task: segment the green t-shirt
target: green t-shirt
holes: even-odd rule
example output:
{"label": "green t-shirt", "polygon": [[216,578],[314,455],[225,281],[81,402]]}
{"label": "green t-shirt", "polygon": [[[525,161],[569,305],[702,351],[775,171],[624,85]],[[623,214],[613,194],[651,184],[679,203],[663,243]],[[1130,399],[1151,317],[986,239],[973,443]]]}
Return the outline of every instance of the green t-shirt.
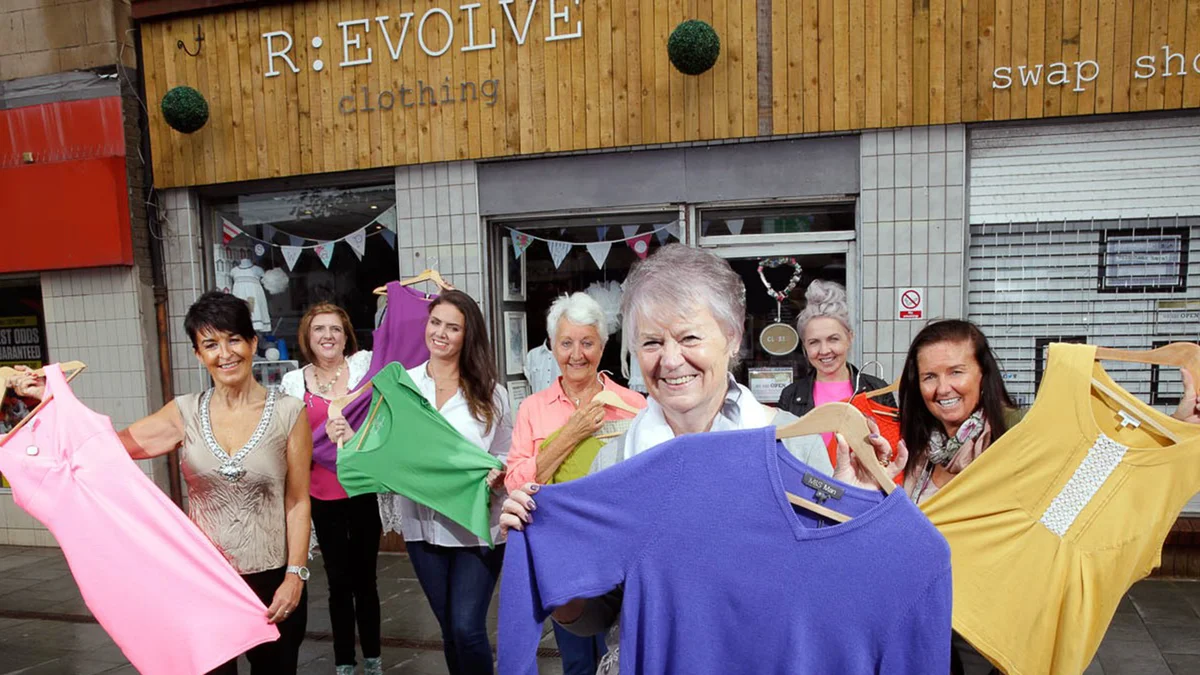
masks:
{"label": "green t-shirt", "polygon": [[[550,479],[549,484],[564,483],[588,475],[592,463],[596,455],[607,442],[590,435],[578,444],[561,464]],[[557,430],[549,435],[542,444],[540,449],[544,450],[546,446],[556,439],[561,430]]]}
{"label": "green t-shirt", "polygon": [[491,470],[504,468],[500,460],[474,445],[460,434],[424,397],[401,364],[392,362],[372,378],[373,392],[367,423],[338,451],[337,476],[349,496],[382,492],[400,494],[442,514],[491,545],[490,524],[490,491],[485,478]]}

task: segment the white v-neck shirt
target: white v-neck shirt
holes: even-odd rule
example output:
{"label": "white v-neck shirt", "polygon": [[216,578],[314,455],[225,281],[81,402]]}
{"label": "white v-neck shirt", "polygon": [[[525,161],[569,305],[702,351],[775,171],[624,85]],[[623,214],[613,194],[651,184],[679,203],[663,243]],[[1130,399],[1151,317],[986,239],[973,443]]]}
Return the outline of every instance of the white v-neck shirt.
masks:
{"label": "white v-neck shirt", "polygon": [[[495,390],[495,399],[500,415],[489,430],[472,415],[461,389],[443,404],[440,414],[471,443],[485,450],[506,464],[512,437],[512,417],[506,389],[498,384]],[[429,544],[450,547],[467,547],[484,546],[488,544],[440,513],[402,496],[380,494],[380,500],[392,500],[392,505],[400,517],[399,531],[406,541],[422,541]],[[428,373],[426,362],[406,371],[427,401],[436,408],[436,383]],[[504,496],[502,489],[493,496],[491,507],[491,534],[494,542],[499,542],[499,527],[498,522]]]}

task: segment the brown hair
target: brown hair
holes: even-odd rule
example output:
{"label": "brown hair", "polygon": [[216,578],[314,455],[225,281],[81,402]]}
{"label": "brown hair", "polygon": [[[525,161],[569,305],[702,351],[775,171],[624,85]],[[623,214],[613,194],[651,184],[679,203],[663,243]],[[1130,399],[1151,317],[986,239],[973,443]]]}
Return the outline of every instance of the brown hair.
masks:
{"label": "brown hair", "polygon": [[909,349],[900,382],[899,395],[902,437],[909,451],[906,473],[922,469],[927,456],[929,441],[933,431],[941,428],[941,424],[928,410],[920,389],[918,359],[920,351],[927,346],[945,342],[971,345],[974,357],[982,373],[979,405],[991,429],[991,437],[994,441],[1007,431],[1004,415],[1005,411],[1016,407],[1004,384],[1001,370],[984,333],[973,323],[967,320],[947,319],[933,322],[924,327],[915,337]]}
{"label": "brown hair", "polygon": [[495,392],[498,382],[497,368],[481,311],[475,301],[466,293],[456,290],[448,290],[441,294],[428,306],[431,313],[439,304],[449,304],[457,308],[464,316],[463,345],[458,357],[459,378],[470,413],[476,420],[485,424],[485,430],[489,432],[501,414],[495,399]]}
{"label": "brown hair", "polygon": [[309,341],[309,334],[313,320],[320,314],[333,314],[339,317],[346,339],[343,355],[348,356],[358,351],[358,345],[354,330],[347,312],[337,305],[327,302],[320,302],[309,307],[303,316],[299,324],[298,345],[301,353],[306,362],[314,362]]}

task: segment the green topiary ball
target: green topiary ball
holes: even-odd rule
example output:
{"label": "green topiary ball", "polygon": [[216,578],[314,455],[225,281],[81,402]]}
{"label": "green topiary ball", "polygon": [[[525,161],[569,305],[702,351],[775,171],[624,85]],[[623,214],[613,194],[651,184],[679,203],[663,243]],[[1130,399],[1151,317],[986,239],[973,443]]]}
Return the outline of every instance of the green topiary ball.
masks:
{"label": "green topiary ball", "polygon": [[714,66],[720,53],[720,40],[712,26],[705,22],[697,20],[688,20],[678,25],[670,35],[667,46],[670,60],[678,70],[687,75],[700,75]]}
{"label": "green topiary ball", "polygon": [[190,134],[202,128],[209,118],[209,109],[206,101],[201,93],[195,89],[187,86],[177,86],[168,91],[164,96],[161,103],[161,109],[165,120],[173,128],[180,132]]}

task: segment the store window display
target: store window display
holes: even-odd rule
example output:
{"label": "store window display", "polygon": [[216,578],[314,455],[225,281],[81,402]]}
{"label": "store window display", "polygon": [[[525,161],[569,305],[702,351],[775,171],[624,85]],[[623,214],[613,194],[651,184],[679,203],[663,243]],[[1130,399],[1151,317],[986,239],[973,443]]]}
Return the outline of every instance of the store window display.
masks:
{"label": "store window display", "polygon": [[509,384],[524,384],[531,394],[550,385],[559,372],[547,344],[548,337],[543,319],[555,297],[584,291],[605,309],[611,333],[609,341],[614,346],[605,351],[598,367],[624,386],[632,375],[641,371],[616,345],[621,343],[619,332],[619,308],[622,282],[634,264],[667,243],[678,240],[681,231],[677,210],[630,214],[578,216],[494,223],[493,250],[499,252],[505,262],[496,269],[500,316],[514,317],[525,337],[513,336],[513,345],[526,344],[526,352],[502,354]]}
{"label": "store window display", "polygon": [[211,239],[211,287],[229,292],[245,300],[251,309],[254,327],[261,340],[255,374],[265,384],[276,384],[285,372],[298,367],[297,330],[305,308],[324,300],[345,308],[356,328],[358,343],[369,350],[378,309],[372,290],[400,276],[396,240],[395,193],[391,182],[377,185],[234,193],[224,187],[221,194],[206,196],[204,210]]}

